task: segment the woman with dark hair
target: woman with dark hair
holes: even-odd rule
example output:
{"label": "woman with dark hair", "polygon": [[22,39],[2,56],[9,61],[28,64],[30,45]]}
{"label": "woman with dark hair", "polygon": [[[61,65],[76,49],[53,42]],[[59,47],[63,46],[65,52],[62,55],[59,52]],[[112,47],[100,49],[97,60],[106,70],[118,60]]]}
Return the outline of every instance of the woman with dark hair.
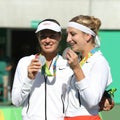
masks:
{"label": "woman with dark hair", "polygon": [[63,59],[58,53],[59,44],[61,40],[61,29],[60,25],[56,20],[52,19],[46,19],[39,23],[39,24],[36,31],[37,38],[39,42],[40,48],[40,53],[34,55],[23,57],[18,63],[15,74],[13,86],[12,91],[12,103],[17,106],[22,106],[22,116],[23,120],[62,120],[64,119],[63,110],[63,99],[66,84],[69,79],[73,73],[71,69],[69,67],[66,60]]}

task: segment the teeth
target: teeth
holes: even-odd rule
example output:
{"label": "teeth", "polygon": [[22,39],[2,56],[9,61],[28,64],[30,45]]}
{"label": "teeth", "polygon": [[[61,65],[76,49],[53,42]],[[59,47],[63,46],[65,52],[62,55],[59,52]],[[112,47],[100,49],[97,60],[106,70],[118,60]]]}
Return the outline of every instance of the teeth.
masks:
{"label": "teeth", "polygon": [[52,46],[54,44],[50,43],[45,43],[42,45],[47,46]]}
{"label": "teeth", "polygon": [[46,43],[43,45],[50,45],[50,43]]}

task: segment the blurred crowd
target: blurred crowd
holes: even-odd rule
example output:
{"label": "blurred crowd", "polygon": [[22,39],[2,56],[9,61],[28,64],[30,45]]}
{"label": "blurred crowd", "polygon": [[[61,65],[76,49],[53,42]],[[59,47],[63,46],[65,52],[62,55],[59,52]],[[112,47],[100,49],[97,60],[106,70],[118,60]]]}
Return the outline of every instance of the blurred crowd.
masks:
{"label": "blurred crowd", "polygon": [[10,57],[5,55],[5,52],[3,48],[0,48],[0,103],[4,103],[3,102],[5,103],[10,101],[10,73],[12,69],[12,62]]}

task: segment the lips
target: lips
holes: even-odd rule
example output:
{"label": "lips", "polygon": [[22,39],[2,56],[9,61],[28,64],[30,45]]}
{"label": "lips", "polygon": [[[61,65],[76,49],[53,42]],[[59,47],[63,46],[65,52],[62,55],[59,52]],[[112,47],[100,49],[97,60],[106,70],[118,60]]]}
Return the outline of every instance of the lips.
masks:
{"label": "lips", "polygon": [[71,47],[75,47],[73,46],[76,44],[72,43],[70,45]]}
{"label": "lips", "polygon": [[53,44],[44,44],[44,47],[47,49],[49,49],[53,47]]}

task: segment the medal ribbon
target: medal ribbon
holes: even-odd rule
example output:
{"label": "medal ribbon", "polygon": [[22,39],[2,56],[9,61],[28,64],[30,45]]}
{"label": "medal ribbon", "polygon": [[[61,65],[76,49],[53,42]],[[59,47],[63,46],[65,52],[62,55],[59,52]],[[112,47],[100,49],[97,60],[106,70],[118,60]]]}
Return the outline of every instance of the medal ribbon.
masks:
{"label": "medal ribbon", "polygon": [[88,59],[89,58],[98,50],[95,48],[93,49],[81,60],[79,64],[80,64],[81,67],[85,64]]}
{"label": "medal ribbon", "polygon": [[46,64],[43,66],[42,67],[42,74],[44,74],[48,76],[52,76],[56,76],[56,64],[59,56],[58,54],[54,62],[53,67],[53,75],[51,73],[47,65]]}

